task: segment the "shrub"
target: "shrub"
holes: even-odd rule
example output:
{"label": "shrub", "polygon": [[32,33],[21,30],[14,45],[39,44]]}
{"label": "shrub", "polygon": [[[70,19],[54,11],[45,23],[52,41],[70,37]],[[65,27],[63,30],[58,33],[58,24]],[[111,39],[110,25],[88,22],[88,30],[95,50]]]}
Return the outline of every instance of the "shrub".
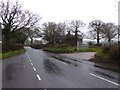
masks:
{"label": "shrub", "polygon": [[46,51],[59,54],[60,53],[71,53],[76,51],[76,48],[72,47],[68,47],[64,48],[66,47],[62,48],[64,47],[60,48],[61,47],[57,48],[59,47],[48,47],[50,48],[45,48],[42,50]]}
{"label": "shrub", "polygon": [[101,48],[101,49],[97,51],[95,58],[97,60],[105,62],[107,61],[107,63],[112,63],[110,64],[115,63],[116,63],[120,62],[120,57],[119,59],[120,53],[119,55],[120,47],[120,46],[116,45],[112,45],[108,46],[105,46]]}
{"label": "shrub", "polygon": [[110,46],[103,46],[102,48],[104,53],[108,53],[110,50]]}
{"label": "shrub", "polygon": [[109,56],[111,60],[115,60],[120,62],[119,55],[120,57],[120,54],[118,50],[120,50],[120,46],[116,45],[112,45],[114,46],[111,46],[109,54]]}
{"label": "shrub", "polygon": [[52,48],[67,48],[71,46],[67,44],[54,44],[56,45],[51,45]]}
{"label": "shrub", "polygon": [[4,44],[2,46],[2,52],[6,52],[11,51],[19,50],[23,49],[23,45],[19,44],[14,44],[16,45],[12,44],[8,45]]}
{"label": "shrub", "polygon": [[37,49],[41,49],[45,47],[45,45],[41,44],[34,44],[36,45],[31,45],[31,47]]}

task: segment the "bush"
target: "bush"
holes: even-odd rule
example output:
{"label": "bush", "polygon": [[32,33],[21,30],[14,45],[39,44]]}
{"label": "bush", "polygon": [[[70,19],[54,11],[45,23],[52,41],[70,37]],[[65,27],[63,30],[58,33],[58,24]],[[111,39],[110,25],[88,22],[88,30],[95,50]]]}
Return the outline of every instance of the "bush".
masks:
{"label": "bush", "polygon": [[31,45],[31,47],[37,49],[41,49],[45,47],[45,45],[41,44],[34,44],[36,45]]}
{"label": "bush", "polygon": [[59,48],[62,49],[60,48],[64,49],[70,47],[70,45],[66,44],[56,44],[49,46],[52,48]]}
{"label": "bush", "polygon": [[11,45],[2,44],[2,52],[4,53],[5,52],[12,51],[19,50],[23,49],[23,45],[19,44],[14,44],[16,45],[10,44]]}
{"label": "bush", "polygon": [[110,47],[109,56],[111,60],[119,61],[120,63],[120,57],[119,59],[120,54],[118,50],[120,50],[120,46],[116,45],[114,45]]}
{"label": "bush", "polygon": [[106,46],[102,47],[104,53],[108,53],[110,50],[110,46]]}
{"label": "bush", "polygon": [[62,48],[60,47],[62,46],[51,47],[42,49],[45,51],[46,51],[59,54],[60,53],[71,53],[76,51],[76,48],[68,46],[69,47],[64,47],[64,44]]}
{"label": "bush", "polygon": [[101,48],[101,49],[97,51],[95,58],[97,60],[105,62],[107,61],[107,63],[112,63],[110,64],[115,63],[116,63],[120,62],[120,57],[119,59],[120,53],[119,55],[120,47],[120,46],[116,45],[112,45],[108,46],[105,46]]}

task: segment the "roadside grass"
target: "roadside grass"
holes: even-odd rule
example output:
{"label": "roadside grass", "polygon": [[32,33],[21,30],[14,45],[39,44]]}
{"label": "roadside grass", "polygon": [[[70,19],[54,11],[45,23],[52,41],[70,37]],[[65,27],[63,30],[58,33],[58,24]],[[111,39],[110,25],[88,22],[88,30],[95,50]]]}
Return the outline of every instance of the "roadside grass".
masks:
{"label": "roadside grass", "polygon": [[52,48],[45,48],[42,50],[46,51],[59,54],[62,53],[71,53],[76,51],[76,48],[74,47],[70,47],[62,48],[58,47],[60,48],[50,47]]}
{"label": "roadside grass", "polygon": [[96,53],[96,56],[104,58],[108,58],[109,56],[109,54],[104,52],[103,49],[98,49]]}
{"label": "roadside grass", "polygon": [[3,59],[11,57],[16,55],[21,54],[25,52],[25,49],[21,49],[23,50],[11,51],[4,53],[0,53],[0,59]]}
{"label": "roadside grass", "polygon": [[80,49],[79,52],[96,52],[100,50],[100,48],[85,48],[87,49],[83,48],[85,49]]}
{"label": "roadside grass", "polygon": [[65,47],[67,48],[58,47],[60,48],[56,47],[58,48],[54,47],[48,47],[50,48],[45,48],[42,50],[46,51],[59,54],[62,53],[68,53],[81,52],[96,52],[100,50],[100,48],[83,48],[78,51],[77,52],[77,48],[75,47]]}

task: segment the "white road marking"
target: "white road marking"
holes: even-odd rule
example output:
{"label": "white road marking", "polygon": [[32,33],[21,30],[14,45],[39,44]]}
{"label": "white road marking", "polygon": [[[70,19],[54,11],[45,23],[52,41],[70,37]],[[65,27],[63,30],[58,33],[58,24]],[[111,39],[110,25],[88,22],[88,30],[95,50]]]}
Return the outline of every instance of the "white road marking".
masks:
{"label": "white road marking", "polygon": [[25,64],[24,67],[25,69]]}
{"label": "white road marking", "polygon": [[26,55],[27,55],[29,59],[31,59],[29,55],[26,53]]}
{"label": "white road marking", "polygon": [[39,80],[41,80],[40,76],[37,74],[38,81]]}
{"label": "white road marking", "polygon": [[33,70],[36,71],[36,69],[37,68],[33,67]]}
{"label": "white road marking", "polygon": [[[38,75],[37,73],[37,76],[38,80],[41,80],[39,73]],[[31,59],[27,53],[26,54],[28,57],[31,63]],[[36,71],[36,69],[37,68],[33,67],[33,70]],[[33,63],[30,64],[33,65]],[[24,65],[24,67],[25,67],[25,66]]]}
{"label": "white road marking", "polygon": [[28,54],[28,58],[31,59],[29,56]]}
{"label": "white road marking", "polygon": [[30,64],[33,65],[33,63]]}
{"label": "white road marking", "polygon": [[104,78],[91,73],[88,73],[91,75],[98,78],[108,82],[118,86],[120,86],[119,84],[109,80]]}

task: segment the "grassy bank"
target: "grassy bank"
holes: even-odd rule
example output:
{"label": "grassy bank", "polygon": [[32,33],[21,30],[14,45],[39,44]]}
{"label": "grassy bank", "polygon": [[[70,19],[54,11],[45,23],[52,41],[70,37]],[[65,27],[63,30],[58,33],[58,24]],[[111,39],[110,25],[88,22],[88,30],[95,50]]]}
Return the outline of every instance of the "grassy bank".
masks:
{"label": "grassy bank", "polygon": [[16,55],[21,54],[25,52],[25,49],[23,49],[21,50],[11,51],[3,53],[0,54],[0,59],[3,59],[11,57]]}
{"label": "grassy bank", "polygon": [[72,47],[68,47],[70,48],[67,47],[65,48],[45,48],[42,50],[46,51],[58,54],[63,53],[72,53],[76,51],[76,48]]}
{"label": "grassy bank", "polygon": [[53,47],[55,48],[51,47],[53,48],[49,47],[51,48],[46,48],[42,50],[46,51],[59,54],[62,53],[68,53],[81,52],[95,52],[99,50],[99,48],[90,48],[80,49],[78,52],[76,48],[77,47],[69,47],[63,48],[61,47],[57,48]]}
{"label": "grassy bank", "polygon": [[84,49],[80,49],[79,52],[96,52],[100,50],[100,48],[88,48]]}
{"label": "grassy bank", "polygon": [[120,56],[119,52],[120,48],[118,45],[113,45],[109,46],[105,46],[98,50],[96,53],[95,57],[92,59],[90,60],[97,64],[100,64],[97,66],[100,66],[101,68],[101,66],[108,69],[116,71],[120,71],[118,67],[120,66],[120,60],[119,56]]}

